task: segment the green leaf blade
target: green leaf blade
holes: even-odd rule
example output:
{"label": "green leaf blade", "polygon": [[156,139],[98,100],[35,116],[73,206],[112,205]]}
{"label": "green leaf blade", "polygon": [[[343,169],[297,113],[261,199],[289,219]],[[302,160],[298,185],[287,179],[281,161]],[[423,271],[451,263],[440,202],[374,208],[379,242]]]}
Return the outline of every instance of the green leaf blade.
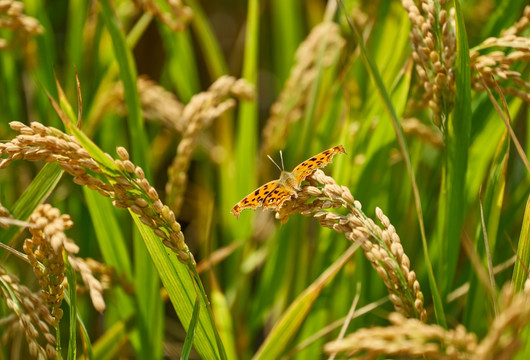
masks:
{"label": "green leaf blade", "polygon": [[443,269],[441,277],[443,273],[443,294],[447,295],[451,288],[455,273],[460,246],[460,237],[466,204],[461,202],[465,199],[466,177],[471,124],[471,80],[469,51],[464,21],[459,0],[455,1],[457,49],[455,82],[456,80],[455,106],[447,124],[447,129],[445,134],[447,147],[446,152],[446,179],[445,183],[446,189],[446,207],[444,211],[446,221],[444,243],[444,255],[441,262]]}

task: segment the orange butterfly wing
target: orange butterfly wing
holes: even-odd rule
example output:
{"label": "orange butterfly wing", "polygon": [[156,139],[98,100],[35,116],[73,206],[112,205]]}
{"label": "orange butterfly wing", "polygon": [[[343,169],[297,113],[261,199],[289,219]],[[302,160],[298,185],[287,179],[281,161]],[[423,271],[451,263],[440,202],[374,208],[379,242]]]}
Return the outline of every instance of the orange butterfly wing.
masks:
{"label": "orange butterfly wing", "polygon": [[342,153],[346,154],[344,147],[342,145],[338,145],[308,159],[297,166],[295,168],[292,172],[297,182],[297,186],[299,187],[302,181],[316,170],[316,169],[324,167],[331,162],[334,155],[338,153]]}
{"label": "orange butterfly wing", "polygon": [[281,184],[269,194],[263,203],[263,208],[273,208],[277,211],[279,210],[284,202],[292,196],[292,193],[285,189]]}
{"label": "orange butterfly wing", "polygon": [[250,208],[255,209],[255,208],[263,205],[264,201],[278,186],[278,180],[274,180],[267,183],[263,185],[248,195],[236,204],[231,210],[232,214],[238,218],[241,211],[246,208]]}
{"label": "orange butterfly wing", "polygon": [[[297,166],[291,173],[283,172],[280,180],[274,180],[267,183],[257,189],[248,195],[235,205],[231,210],[232,214],[238,218],[242,210],[246,208],[250,208],[254,209],[260,206],[264,208],[272,208],[278,211],[284,202],[294,194],[293,184],[289,183],[293,177],[296,182],[296,189],[300,186],[301,182],[315,170],[323,167],[330,163],[334,155],[338,153],[346,153],[342,145],[338,145],[308,159]],[[286,180],[283,176],[283,174],[290,175]]]}

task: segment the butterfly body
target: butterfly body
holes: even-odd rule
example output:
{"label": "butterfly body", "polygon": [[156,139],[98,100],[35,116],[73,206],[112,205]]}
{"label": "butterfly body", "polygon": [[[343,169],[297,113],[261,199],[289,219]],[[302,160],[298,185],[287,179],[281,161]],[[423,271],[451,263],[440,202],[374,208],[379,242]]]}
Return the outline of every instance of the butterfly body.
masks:
{"label": "butterfly body", "polygon": [[303,181],[317,169],[325,166],[331,162],[333,156],[338,153],[346,153],[342,145],[338,145],[312,157],[295,167],[292,172],[282,171],[278,180],[271,181],[263,185],[245,197],[232,208],[231,212],[237,217],[244,208],[256,208],[260,206],[264,208],[271,208],[278,211],[286,200],[296,195],[296,191],[300,190],[300,186]]}
{"label": "butterfly body", "polygon": [[300,187],[301,181],[298,181],[293,173],[294,172],[282,171],[280,175],[280,179],[278,181],[278,186],[284,187],[286,190],[290,190],[291,192],[295,192],[295,190],[300,190]]}

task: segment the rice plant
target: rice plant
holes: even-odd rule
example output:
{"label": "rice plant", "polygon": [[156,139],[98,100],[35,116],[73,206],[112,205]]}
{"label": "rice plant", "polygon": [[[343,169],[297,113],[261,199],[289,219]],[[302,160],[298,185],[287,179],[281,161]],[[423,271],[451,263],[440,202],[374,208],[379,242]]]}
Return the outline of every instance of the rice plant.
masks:
{"label": "rice plant", "polygon": [[528,161],[530,134],[530,7],[523,1],[404,0],[400,1],[220,1],[172,0],[26,1],[0,0],[0,326],[2,358],[275,359],[361,358],[520,359],[530,358],[530,166]]}

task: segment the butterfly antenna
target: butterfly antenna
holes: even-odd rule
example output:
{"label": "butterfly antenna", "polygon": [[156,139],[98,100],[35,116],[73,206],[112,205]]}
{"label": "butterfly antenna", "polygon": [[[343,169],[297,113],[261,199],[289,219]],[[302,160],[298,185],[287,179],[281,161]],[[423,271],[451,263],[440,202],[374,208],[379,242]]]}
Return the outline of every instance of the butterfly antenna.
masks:
{"label": "butterfly antenna", "polygon": [[280,171],[282,171],[282,170],[279,166],[272,158],[270,155],[267,155],[268,158],[277,166]]}
{"label": "butterfly antenna", "polygon": [[282,166],[282,171],[283,171],[285,170],[284,165],[282,150],[280,150],[280,155]]}

